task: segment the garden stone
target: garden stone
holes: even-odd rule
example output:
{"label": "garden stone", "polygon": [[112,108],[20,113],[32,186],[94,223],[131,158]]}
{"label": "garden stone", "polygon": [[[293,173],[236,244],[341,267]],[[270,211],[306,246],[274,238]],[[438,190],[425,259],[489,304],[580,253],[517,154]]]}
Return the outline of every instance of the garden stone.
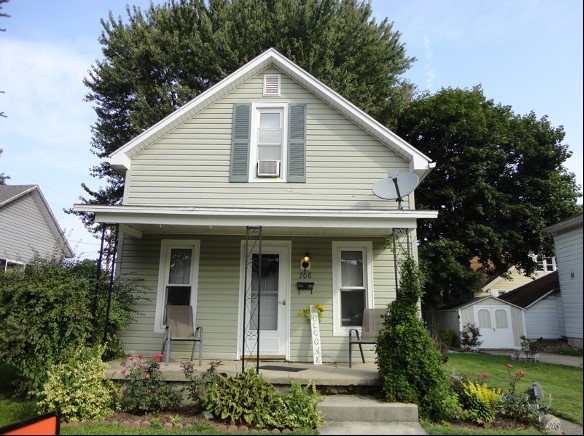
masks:
{"label": "garden stone", "polygon": [[556,432],[558,434],[562,433],[561,432],[561,421],[556,417],[550,414],[545,414],[547,415],[544,415],[540,423],[540,427],[543,429],[550,431]]}

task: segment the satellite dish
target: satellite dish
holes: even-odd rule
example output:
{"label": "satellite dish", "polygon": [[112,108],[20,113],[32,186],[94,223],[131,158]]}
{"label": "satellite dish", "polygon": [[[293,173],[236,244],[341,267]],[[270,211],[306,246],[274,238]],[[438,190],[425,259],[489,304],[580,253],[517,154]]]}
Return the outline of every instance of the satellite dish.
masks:
{"label": "satellite dish", "polygon": [[419,180],[418,176],[411,172],[397,173],[389,173],[388,178],[383,179],[375,183],[372,189],[374,194],[378,197],[384,199],[394,199],[398,201],[400,210],[401,208],[401,199],[412,192],[417,187]]}

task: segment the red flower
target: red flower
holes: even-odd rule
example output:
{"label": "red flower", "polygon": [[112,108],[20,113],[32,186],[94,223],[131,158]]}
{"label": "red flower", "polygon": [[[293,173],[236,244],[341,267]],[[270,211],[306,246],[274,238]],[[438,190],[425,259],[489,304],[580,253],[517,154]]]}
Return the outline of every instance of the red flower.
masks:
{"label": "red flower", "polygon": [[132,361],[134,360],[134,357],[129,357],[129,360]]}
{"label": "red flower", "polygon": [[486,374],[483,374],[484,379],[485,378],[488,378],[488,374],[484,373]]}
{"label": "red flower", "polygon": [[122,376],[125,376],[127,372],[126,370],[122,370],[121,373]]}
{"label": "red flower", "polygon": [[149,379],[150,378],[150,374],[148,372],[145,376],[146,379]]}
{"label": "red flower", "polygon": [[142,360],[143,359],[143,355],[139,355],[138,358],[138,359]]}
{"label": "red flower", "polygon": [[509,363],[505,365],[507,366],[505,367],[509,368],[513,368],[513,365]]}

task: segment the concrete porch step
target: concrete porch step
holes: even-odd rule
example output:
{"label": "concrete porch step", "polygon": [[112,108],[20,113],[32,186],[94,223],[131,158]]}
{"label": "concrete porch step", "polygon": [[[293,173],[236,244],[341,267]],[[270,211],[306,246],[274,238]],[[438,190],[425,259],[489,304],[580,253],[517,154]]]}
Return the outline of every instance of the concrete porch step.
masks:
{"label": "concrete porch step", "polygon": [[374,398],[349,395],[329,395],[324,397],[318,404],[318,408],[324,415],[326,421],[339,422],[407,422],[418,423],[418,410],[417,405],[413,404],[395,403],[385,403]]}

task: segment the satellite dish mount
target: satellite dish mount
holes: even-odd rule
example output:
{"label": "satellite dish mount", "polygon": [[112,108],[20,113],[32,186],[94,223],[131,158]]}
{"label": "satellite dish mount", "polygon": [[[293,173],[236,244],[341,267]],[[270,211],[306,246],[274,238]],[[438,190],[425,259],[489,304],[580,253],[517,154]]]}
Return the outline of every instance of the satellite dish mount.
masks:
{"label": "satellite dish mount", "polygon": [[414,173],[410,172],[399,173],[395,172],[390,172],[387,178],[381,180],[375,183],[373,187],[373,193],[378,197],[384,199],[395,199],[398,203],[398,209],[402,211],[402,198],[410,194],[417,187],[419,180],[418,176]]}

